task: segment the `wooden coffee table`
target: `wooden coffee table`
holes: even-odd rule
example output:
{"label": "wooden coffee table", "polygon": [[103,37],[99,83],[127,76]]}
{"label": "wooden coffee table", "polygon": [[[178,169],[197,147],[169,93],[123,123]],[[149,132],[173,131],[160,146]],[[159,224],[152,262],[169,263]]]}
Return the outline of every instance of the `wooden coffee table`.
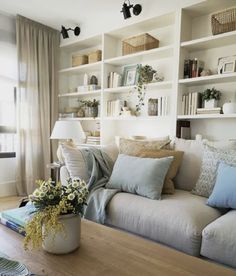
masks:
{"label": "wooden coffee table", "polygon": [[67,255],[51,255],[41,250],[35,251],[24,251],[22,244],[23,238],[22,236],[5,227],[0,224],[0,250],[12,258],[20,261],[26,265],[32,272],[40,275],[61,276],[69,276],[73,275],[78,276],[102,275],[105,276],[140,275],[144,276],[149,275],[158,275],[162,276],[169,275],[197,275],[201,276],[212,275],[236,276],[236,271],[198,258],[187,255],[145,239],[136,236],[85,220],[82,220],[82,228],[81,247],[76,251]]}

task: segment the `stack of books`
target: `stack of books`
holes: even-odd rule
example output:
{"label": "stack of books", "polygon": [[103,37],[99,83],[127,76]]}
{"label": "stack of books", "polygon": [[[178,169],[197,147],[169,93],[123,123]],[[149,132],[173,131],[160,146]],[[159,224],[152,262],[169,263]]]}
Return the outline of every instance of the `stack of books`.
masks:
{"label": "stack of books", "polygon": [[24,236],[25,236],[25,232],[24,229],[27,222],[29,221],[36,209],[31,205],[26,205],[26,206],[19,208],[8,210],[1,212],[0,217],[0,223],[11,229],[16,232]]}
{"label": "stack of books", "polygon": [[193,115],[197,114],[197,110],[201,105],[201,93],[197,92],[193,92],[195,93],[190,93],[182,95],[181,110],[181,114],[184,115]]}
{"label": "stack of books", "polygon": [[124,107],[125,101],[123,100],[118,99],[116,100],[107,101],[107,116],[110,117],[116,117],[121,115],[122,108]]}
{"label": "stack of books", "polygon": [[221,114],[221,108],[219,107],[215,107],[217,108],[198,108],[197,110],[197,114]]}
{"label": "stack of books", "polygon": [[86,143],[92,145],[100,145],[100,137],[92,136],[87,136],[87,138]]}
{"label": "stack of books", "polygon": [[204,62],[199,60],[196,57],[194,60],[190,59],[185,60],[184,63],[184,78],[190,78],[199,77],[204,68]]}
{"label": "stack of books", "polygon": [[121,86],[122,82],[122,78],[121,74],[119,74],[115,72],[110,72],[109,76],[108,77],[108,88],[116,88]]}
{"label": "stack of books", "polygon": [[158,99],[157,97],[158,103],[157,117],[158,116],[167,116],[169,112],[168,97],[159,97]]}

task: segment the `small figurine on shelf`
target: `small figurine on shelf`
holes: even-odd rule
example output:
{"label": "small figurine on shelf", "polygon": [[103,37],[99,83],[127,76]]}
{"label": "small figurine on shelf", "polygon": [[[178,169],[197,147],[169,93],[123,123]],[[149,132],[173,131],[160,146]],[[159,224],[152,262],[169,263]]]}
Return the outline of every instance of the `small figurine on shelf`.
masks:
{"label": "small figurine on shelf", "polygon": [[96,76],[94,75],[92,75],[90,79],[90,85],[98,85],[98,80]]}
{"label": "small figurine on shelf", "polygon": [[127,106],[127,101],[124,101],[124,106],[122,107],[121,114],[123,116],[131,116],[132,115],[131,112],[130,108]]}

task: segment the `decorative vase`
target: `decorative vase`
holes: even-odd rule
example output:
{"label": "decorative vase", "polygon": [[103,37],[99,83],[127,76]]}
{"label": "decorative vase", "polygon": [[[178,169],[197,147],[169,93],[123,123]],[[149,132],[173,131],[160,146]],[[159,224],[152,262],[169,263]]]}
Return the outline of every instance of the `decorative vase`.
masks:
{"label": "decorative vase", "polygon": [[204,103],[204,108],[210,109],[211,108],[216,108],[218,105],[218,101],[214,99],[210,99],[212,100],[207,100],[209,101],[205,100]]}
{"label": "decorative vase", "polygon": [[148,116],[157,116],[158,114],[158,99],[154,99],[150,98],[148,101]]}
{"label": "decorative vase", "polygon": [[[49,233],[42,243],[42,248],[46,251],[53,254],[66,254],[71,252],[77,249],[80,245],[81,223],[81,219],[80,215],[70,214],[66,214],[68,215],[62,215],[59,217],[59,221],[63,226],[64,230],[62,232],[58,232],[55,236],[53,234]],[[42,230],[44,236],[44,234],[45,230],[44,231],[44,225]]]}
{"label": "decorative vase", "polygon": [[233,102],[228,102],[229,103],[225,103],[223,106],[223,113],[225,114],[229,114],[236,113],[236,104],[235,102],[231,103]]}
{"label": "decorative vase", "polygon": [[92,117],[94,118],[98,116],[98,107],[86,107],[84,108],[85,116],[86,117]]}

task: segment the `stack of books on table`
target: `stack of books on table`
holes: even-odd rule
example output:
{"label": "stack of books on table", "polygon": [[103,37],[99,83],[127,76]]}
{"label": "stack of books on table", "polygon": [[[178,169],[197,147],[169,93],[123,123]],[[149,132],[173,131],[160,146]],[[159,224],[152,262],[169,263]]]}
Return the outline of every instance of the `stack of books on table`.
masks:
{"label": "stack of books on table", "polygon": [[87,140],[86,143],[92,145],[100,145],[100,137],[92,136],[87,136]]}
{"label": "stack of books on table", "polygon": [[26,224],[30,219],[35,211],[35,208],[31,205],[26,205],[26,206],[19,208],[3,211],[0,214],[0,223],[11,229],[16,232],[24,236],[25,236],[25,233],[24,228]]}
{"label": "stack of books on table", "polygon": [[221,108],[219,107],[215,107],[217,108],[198,108],[197,110],[197,114],[200,114],[198,115],[203,114],[221,114]]}

